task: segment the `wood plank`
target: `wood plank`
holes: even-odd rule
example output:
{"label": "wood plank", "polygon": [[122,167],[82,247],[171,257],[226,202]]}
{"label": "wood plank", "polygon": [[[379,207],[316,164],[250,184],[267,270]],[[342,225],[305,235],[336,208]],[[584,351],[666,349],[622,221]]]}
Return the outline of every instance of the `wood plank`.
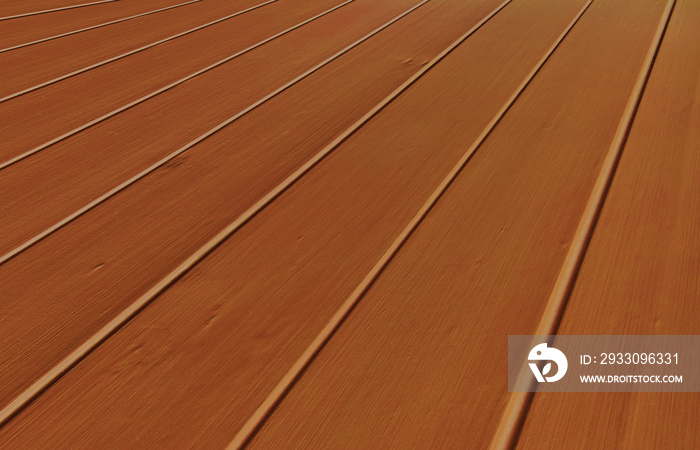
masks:
{"label": "wood plank", "polygon": [[[700,333],[700,183],[700,31],[700,2],[681,0],[677,4],[602,212],[559,329],[559,334],[612,334],[616,335],[655,334],[695,335]],[[519,441],[521,448],[697,448],[700,444],[700,431],[696,425],[700,412],[700,393],[545,393],[536,394]]]}

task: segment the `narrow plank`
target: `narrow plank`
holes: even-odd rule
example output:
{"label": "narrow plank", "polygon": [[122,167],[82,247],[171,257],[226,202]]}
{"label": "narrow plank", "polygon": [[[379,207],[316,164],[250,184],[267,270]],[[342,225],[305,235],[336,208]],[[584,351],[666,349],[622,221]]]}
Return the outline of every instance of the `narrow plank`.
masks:
{"label": "narrow plank", "polygon": [[[700,21],[700,3],[683,0],[677,4],[605,204],[560,326],[559,334],[700,334],[700,276],[700,123]],[[568,393],[564,394],[536,394],[519,441],[521,448],[563,447],[572,448],[699,448],[700,431],[696,425],[700,412],[700,394],[694,393]]]}
{"label": "narrow plank", "polygon": [[[175,269],[224,228],[248,210],[386,96],[414,74],[423,62],[431,59],[464,32],[465,24],[476,24],[503,1],[487,0],[479,3],[454,6],[441,1],[430,2],[361,45],[185,153],[24,252],[0,267],[0,283],[4,286],[0,312],[0,336],[6,344],[0,347],[0,372],[5,383],[0,384],[0,403],[7,404]],[[357,22],[383,20],[362,15],[389,7],[398,8],[385,22],[417,4],[410,0],[397,0],[376,6],[365,0]],[[328,28],[306,29],[304,42],[311,46]],[[128,148],[137,159],[142,148],[137,146]],[[431,32],[438,24],[442,24],[442,36]],[[115,158],[126,156],[115,146]],[[339,23],[330,20],[328,25],[332,30]],[[172,121],[175,131],[183,122]]]}
{"label": "narrow plank", "polygon": [[[0,97],[3,101],[21,92],[73,73],[118,57],[207,24],[264,2],[264,0],[237,0],[231,1],[209,0],[205,2],[199,2],[155,15],[146,16],[93,31],[87,37],[79,34],[0,54]],[[180,39],[183,35],[173,39]]]}
{"label": "narrow plank", "polygon": [[331,447],[364,448],[483,448],[488,446],[507,401],[507,335],[534,332],[573,235],[661,17],[666,2],[595,2],[581,21],[390,264],[253,440],[251,448],[327,448]]}
{"label": "narrow plank", "polygon": [[[70,372],[0,432],[0,439],[10,445],[59,445],[98,447],[118,437],[126,445],[196,446],[208,447],[224,445],[234,436],[348,294],[352,291],[464,150],[464,141],[473,141],[581,7],[585,1],[537,0],[507,7],[382,112],[240,230],[179,282]],[[175,166],[159,172],[71,231],[69,240],[54,241],[55,249],[74,248],[73,240],[92,241],[93,251],[101,252],[125,238],[151,252],[193,245],[192,229],[221,219],[235,210],[236,200],[259,183],[258,164],[269,174],[300,149],[310,148],[320,132],[305,129],[322,118],[331,126],[357,108],[353,99],[375,94],[378,84],[372,81],[381,60],[389,59],[392,79],[397,69],[426,61],[425,43],[443,40],[447,23],[457,38],[503,2],[495,0],[474,4],[442,0],[396,29],[363,47],[305,88],[260,116],[216,137]],[[291,136],[307,135],[306,139],[282,146],[277,144],[287,133]],[[275,158],[275,163],[255,164],[264,155]],[[104,278],[97,285],[103,289],[117,285]],[[119,263],[121,248],[110,259],[109,264]],[[171,257],[153,252],[160,264]],[[158,245],[152,232],[168,237]],[[131,273],[151,271],[135,264]],[[249,171],[232,177],[241,166]],[[61,253],[46,249],[43,254]]]}

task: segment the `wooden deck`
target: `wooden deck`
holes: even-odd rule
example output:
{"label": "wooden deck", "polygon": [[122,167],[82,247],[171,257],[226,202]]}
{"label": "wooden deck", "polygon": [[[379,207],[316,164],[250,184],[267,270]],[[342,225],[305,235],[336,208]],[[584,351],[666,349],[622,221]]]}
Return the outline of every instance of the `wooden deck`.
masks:
{"label": "wooden deck", "polygon": [[0,290],[0,447],[5,448],[540,448],[700,448],[700,393],[561,393],[509,394],[507,387],[507,336],[529,334],[700,334],[700,2],[693,0],[132,0],[105,1],[32,0],[0,3]]}

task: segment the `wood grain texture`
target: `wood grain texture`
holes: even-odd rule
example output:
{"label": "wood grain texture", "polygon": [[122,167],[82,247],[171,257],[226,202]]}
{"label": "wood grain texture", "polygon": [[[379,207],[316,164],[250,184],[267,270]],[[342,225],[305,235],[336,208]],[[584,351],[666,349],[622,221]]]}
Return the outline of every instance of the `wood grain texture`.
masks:
{"label": "wood grain texture", "polygon": [[6,21],[2,25],[3,32],[0,36],[0,49],[6,48],[68,32],[105,23],[112,21],[181,3],[175,0],[154,0],[147,2],[136,0],[120,0],[116,2],[104,4],[90,10],[74,9],[43,15],[31,16],[17,20]]}
{"label": "wood grain texture", "polygon": [[[618,168],[559,330],[560,334],[689,334],[698,334],[700,249],[700,68],[700,4],[690,1],[678,1]],[[693,424],[700,413],[700,398],[697,393],[567,393],[563,394],[536,394],[519,442],[522,448],[696,448],[700,445],[700,434]]]}
{"label": "wood grain texture", "polygon": [[47,42],[39,46],[31,46],[0,54],[0,75],[3,81],[0,87],[0,99],[80,69],[109,59],[208,23],[263,2],[256,0],[207,0],[206,5],[202,2],[125,22],[93,31],[89,36],[74,35],[61,39]]}
{"label": "wood grain texture", "polygon": [[[615,2],[596,2],[489,138],[312,365],[255,438],[252,448],[269,448],[282,445],[303,448],[338,446],[349,448],[401,447],[420,448],[483,448],[489,444],[507,399],[506,335],[534,332],[597,174],[612,139],[665,3],[650,3],[636,10],[636,34],[617,24],[632,21],[628,6]],[[593,82],[587,70],[609,74],[604,81]],[[600,22],[608,24],[605,33],[601,32]],[[642,29],[647,43],[639,38]]]}
{"label": "wood grain texture", "polygon": [[[333,311],[358,282],[462,152],[461,140],[473,140],[583,4],[575,1],[556,8],[555,22],[542,20],[535,31],[523,20],[515,31],[501,26],[530,10],[528,6],[513,10],[498,26],[497,15],[488,34],[476,34],[464,44],[461,56],[444,60],[424,81],[383,111],[369,130],[357,134],[225,243],[201,268],[197,267],[115,336],[116,347],[102,347],[84,362],[87,373],[74,372],[78,380],[94,380],[102,399],[97,404],[80,395],[94,420],[69,413],[83,411],[83,407],[63,401],[76,395],[52,389],[26,410],[27,415],[52,410],[40,405],[52,390],[68,408],[49,421],[22,414],[4,428],[2,438],[15,445],[25,439],[37,446],[36,435],[67,445],[101,445],[123,432],[123,423],[117,417],[139,417],[129,435],[144,442],[184,445],[195,441],[205,446],[227,444]],[[186,197],[204,199],[202,194],[231,183],[231,170],[241,165],[197,151],[180,165],[146,181],[148,185],[113,203],[119,216],[135,224],[131,230],[166,230],[176,242],[193,242],[185,234],[195,221],[173,233],[173,227],[188,217],[219,220],[223,206],[242,194],[234,185],[199,213]],[[404,50],[392,57],[400,62],[408,59],[404,53],[426,38],[416,31],[420,25],[426,32],[451,16],[455,36],[465,32],[465,22],[475,23],[501,2],[484,2],[478,7],[461,7],[456,3],[436,3],[393,32],[388,40],[377,40],[341,67],[336,67],[325,82],[311,84],[301,97],[311,100],[343,99],[339,94],[357,96],[358,89],[344,90],[350,79],[347,67],[362,67],[362,73],[378,74],[358,62],[376,60],[390,48]],[[122,209],[121,202],[146,212],[154,210],[143,201],[162,204],[163,196],[177,193],[178,200],[169,204],[179,210],[159,209],[159,226],[143,226],[142,219]],[[140,335],[134,359],[115,380],[111,362],[132,347],[122,347],[121,336],[129,340]],[[52,431],[24,435],[27,423],[53,423]],[[191,182],[206,160],[210,179],[203,177],[201,188]],[[104,225],[115,231],[127,223],[109,225],[115,214],[100,213]],[[115,236],[90,219],[83,223],[105,237]],[[503,33],[516,33],[541,39],[500,39]],[[232,141],[224,135],[212,141],[212,150]],[[426,121],[433,113],[455,118],[450,121]],[[278,112],[291,103],[279,104],[267,117],[284,117]],[[85,386],[65,377],[56,386]],[[121,235],[137,241],[154,242],[147,235],[139,239],[131,232]],[[440,137],[441,158],[435,157],[434,138]],[[289,135],[297,136],[308,121],[301,121]],[[359,79],[353,82],[371,91],[377,88]],[[77,426],[85,430],[63,435],[61,430],[75,430]],[[199,375],[183,376],[194,367]],[[151,412],[155,407],[164,411],[156,417]],[[468,110],[470,121],[458,118]],[[456,98],[453,86],[463,86]],[[101,390],[110,385],[113,396]],[[378,153],[373,141],[386,150]],[[493,53],[491,43],[503,51]],[[313,111],[305,103],[300,111]],[[207,347],[211,352],[191,351]],[[124,412],[104,414],[116,408]],[[495,76],[483,77],[484,69]],[[425,55],[411,58],[423,62]],[[392,132],[399,125],[403,133]],[[331,112],[327,107],[317,114]]]}
{"label": "wood grain texture", "polygon": [[[254,423],[250,448],[485,448],[493,438],[507,402],[506,335],[534,333],[638,78],[668,0],[595,0],[493,129],[481,137],[588,0],[513,0],[442,59],[434,59],[503,4],[503,0],[431,0],[204,139],[192,141],[420,2],[416,0],[358,0],[3,168],[8,160],[334,6],[344,0],[278,0],[273,3],[0,104],[0,448],[223,448]],[[693,0],[678,1],[558,332],[565,334],[697,334],[700,261],[700,4]],[[700,411],[697,394],[536,394],[516,443],[529,448],[697,448],[700,442],[694,423]],[[0,54],[0,97],[254,5],[263,0],[205,0],[183,7]],[[0,48],[175,3],[165,0],[122,1],[0,22]],[[188,149],[6,261],[1,256],[180,148]],[[358,291],[357,303],[270,410],[260,409]],[[76,4],[75,0],[0,1],[0,15]],[[145,297],[147,305],[98,342],[94,337]],[[425,215],[424,207],[473,147],[477,150]],[[96,343],[47,385],[42,380],[84,345]],[[6,406],[23,403],[6,418]],[[407,225],[419,223],[404,241]]]}
{"label": "wood grain texture", "polygon": [[[0,242],[4,254],[153,164],[236,114],[417,3],[409,0],[399,0],[373,5],[365,0],[360,0],[250,52],[90,128],[22,161],[3,170],[0,182],[3,199],[0,203],[1,215],[13,219],[3,225],[4,233]],[[317,39],[326,27],[337,27],[341,23],[345,24],[342,30],[323,40]],[[337,4],[326,1],[322,8],[326,9]]]}
{"label": "wood grain texture", "polygon": [[[0,267],[0,276],[6,276],[8,299],[4,304],[3,336],[12,337],[12,344],[3,348],[7,356],[3,368],[7,382],[3,383],[5,401],[11,398],[172,269],[201,245],[379,101],[416,70],[416,66],[439,52],[464,31],[465,22],[476,23],[500,2],[488,2],[460,7],[437,2],[417,11],[342,60],[280,96],[176,160],[132,189],[127,190],[76,222]],[[450,34],[425,37],[437,23],[443,23]],[[138,157],[140,148],[127,147]],[[54,271],[61,266],[64,276]],[[403,10],[414,3],[404,2]],[[311,34],[323,32],[317,27]],[[93,236],[86,239],[85,230]]]}

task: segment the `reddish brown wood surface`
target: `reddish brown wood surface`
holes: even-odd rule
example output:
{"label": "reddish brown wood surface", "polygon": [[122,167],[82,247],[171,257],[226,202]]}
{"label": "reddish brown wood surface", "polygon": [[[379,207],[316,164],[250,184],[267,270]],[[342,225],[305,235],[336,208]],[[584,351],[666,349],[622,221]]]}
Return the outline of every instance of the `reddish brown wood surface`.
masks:
{"label": "reddish brown wood surface", "polygon": [[[700,71],[700,4],[682,0],[676,7],[598,224],[566,310],[559,332],[565,334],[659,334],[698,335],[700,251]],[[700,441],[697,427],[691,425],[700,414],[700,398],[697,393],[600,393],[596,394],[536,394],[520,440],[521,448],[540,448],[544,444],[555,447],[569,444],[577,448],[695,448]]]}
{"label": "reddish brown wood surface", "polygon": [[[51,228],[111,190],[415,6],[420,0],[357,0],[94,125],[72,133],[81,126],[338,5],[342,0],[281,0],[56,83],[0,103],[0,165],[71,131],[70,136],[0,169],[0,258],[0,308],[0,448],[218,448],[254,429],[247,446],[255,448],[484,448],[491,442],[508,401],[506,336],[534,333],[666,7],[666,0],[594,0],[586,10],[587,0],[514,0],[498,11],[504,0],[431,0],[128,186],[56,229]],[[699,260],[699,146],[700,7],[692,0],[678,0],[559,330],[563,334],[696,334]],[[692,448],[700,445],[692,420],[699,412],[696,394],[536,394],[518,438],[519,446],[543,448]],[[204,0],[197,3],[0,54],[0,98],[263,2]],[[0,48],[178,3],[174,1],[122,1],[0,22]],[[371,285],[316,356],[309,348],[348,299],[385,259]],[[492,127],[471,158],[423,218],[421,210],[462,157]],[[81,3],[33,0],[0,5],[0,16]],[[145,297],[144,307],[114,333],[98,334]],[[562,35],[563,39],[509,108],[509,102]],[[302,359],[310,363],[286,392],[285,377]],[[486,21],[443,59],[434,58],[486,17]],[[87,343],[87,356],[61,366]],[[402,232],[418,217],[422,218],[404,242]],[[426,68],[430,70],[399,92],[395,90]],[[321,152],[330,153],[307,170],[304,165]],[[281,400],[263,413],[258,408],[271,398]]]}
{"label": "reddish brown wood surface", "polygon": [[[3,32],[0,36],[0,49],[2,49],[51,36],[101,24],[108,22],[185,2],[187,0],[152,0],[147,2],[136,0],[119,0],[119,1],[86,7],[59,11],[17,19],[3,21],[2,26]],[[54,1],[48,2],[35,2],[23,0],[14,3],[23,5],[21,9],[8,8],[5,4],[14,2],[4,2],[0,9],[0,16],[8,16],[15,13],[20,14],[29,12],[40,11],[91,2],[92,0],[81,1],[65,0],[61,2]]]}

